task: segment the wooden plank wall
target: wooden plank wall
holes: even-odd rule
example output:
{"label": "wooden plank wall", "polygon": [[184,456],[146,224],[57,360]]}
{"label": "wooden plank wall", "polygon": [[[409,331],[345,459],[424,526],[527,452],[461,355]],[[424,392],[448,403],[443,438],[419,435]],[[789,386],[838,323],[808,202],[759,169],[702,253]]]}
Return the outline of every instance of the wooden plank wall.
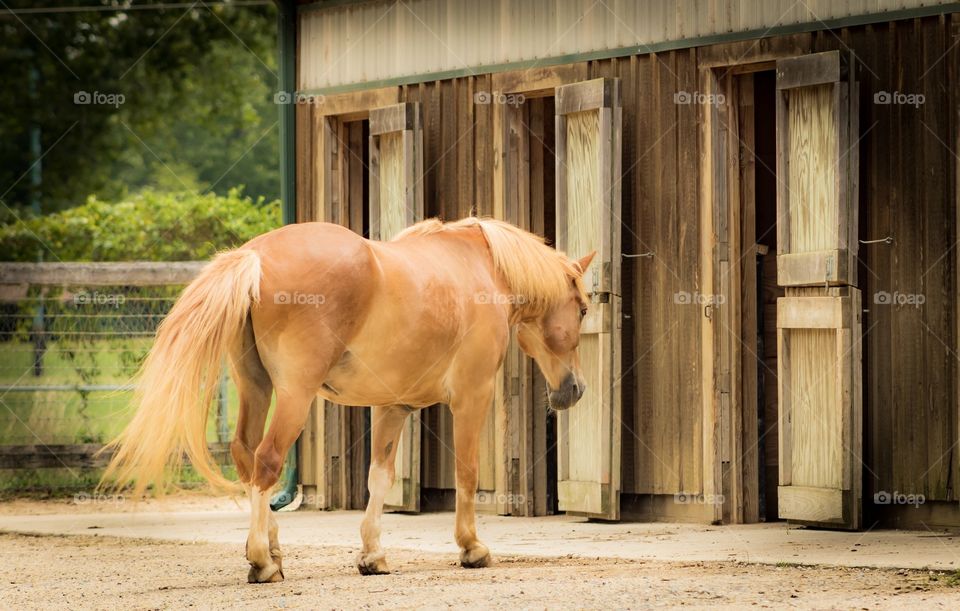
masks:
{"label": "wooden plank wall", "polygon": [[492,133],[492,104],[474,104],[474,94],[478,91],[490,91],[491,76],[484,75],[401,87],[400,101],[420,101],[423,111],[425,150],[424,164],[425,198],[425,217],[439,217],[445,220],[459,219],[473,212],[483,215],[493,215]]}
{"label": "wooden plank wall", "polygon": [[[699,354],[699,307],[675,302],[678,294],[695,295],[699,285],[697,177],[698,166],[696,105],[676,103],[676,93],[696,91],[695,52],[679,52],[590,63],[588,78],[611,76],[621,78],[624,94],[622,184],[624,253],[654,252],[653,258],[624,260],[624,302],[627,332],[623,360],[624,415],[623,492],[667,494],[702,491],[702,453]],[[399,100],[421,102],[424,122],[424,172],[425,216],[455,219],[471,214],[493,215],[493,179],[492,104],[474,104],[474,93],[492,90],[490,75],[402,86]],[[448,410],[437,406],[425,410],[423,446],[424,488],[453,488],[453,460]],[[322,187],[322,178],[301,177],[300,207],[305,210],[312,199],[303,192]],[[492,466],[481,468],[481,490],[494,488]],[[301,151],[298,176],[321,164],[320,159],[304,159]],[[531,189],[552,190],[552,181],[531,180]],[[552,114],[543,118],[543,131],[552,131]],[[532,102],[532,124],[544,103]],[[319,130],[317,118],[305,123]],[[490,416],[487,427],[491,436],[493,421]],[[553,226],[541,228],[551,234]]]}
{"label": "wooden plank wall", "polygon": [[[960,61],[957,15],[785,37],[812,52],[850,46],[865,64],[860,73],[860,238],[873,239],[894,235],[894,245],[864,245],[860,250],[859,286],[863,290],[865,461],[866,499],[878,490],[925,494],[928,500],[957,501],[954,479],[960,468],[957,440],[958,370],[957,236],[958,68]],[[666,495],[704,490],[700,306],[676,302],[697,294],[700,286],[700,229],[698,105],[678,103],[675,94],[697,92],[700,49],[589,62],[586,78],[620,77],[623,91],[623,252],[633,254],[653,252],[653,257],[624,260],[623,491],[629,493]],[[474,104],[474,93],[493,89],[490,75],[401,86],[398,100],[422,102],[425,130],[425,215],[453,219],[473,213],[493,214],[493,145],[492,104]],[[316,117],[298,110],[298,215],[306,221],[317,191],[330,187],[322,175],[325,161],[300,132],[324,129]],[[450,455],[440,442],[447,434],[445,415],[428,411],[424,420],[439,435],[424,434],[424,463],[439,466],[425,475],[424,487],[450,485]],[[880,291],[925,295],[922,307],[874,304],[874,294]],[[924,105],[874,104],[874,94],[885,91],[924,94]],[[493,489],[491,464],[488,483],[480,487]]]}
{"label": "wooden plank wall", "polygon": [[[863,64],[860,73],[860,147],[861,239],[876,239],[892,235],[895,243],[860,246],[860,287],[863,291],[865,459],[865,506],[869,509],[874,491],[924,494],[927,500],[952,501],[959,499],[955,481],[960,465],[957,449],[957,251],[957,163],[958,55],[958,15],[952,15],[841,31],[839,39],[854,49]],[[874,296],[880,292],[925,295],[925,302],[920,307],[878,304]],[[876,93],[923,94],[923,105],[874,103]],[[815,51],[837,48],[841,42],[832,34],[822,33],[814,38]]]}
{"label": "wooden plank wall", "polygon": [[[490,75],[403,86],[399,101],[421,102],[424,130],[424,218],[438,217],[445,220],[455,220],[472,214],[492,215],[493,165],[491,128],[492,106],[488,104],[474,104],[475,91],[490,91]],[[446,405],[436,405],[422,411],[422,442],[423,488],[451,490],[455,487],[455,463],[453,451],[452,417]],[[493,456],[484,456],[481,460],[479,489],[489,491],[495,489]],[[493,448],[494,417],[490,409],[484,432]]]}
{"label": "wooden plank wall", "polygon": [[626,254],[654,253],[652,257],[623,260],[624,328],[623,351],[623,492],[649,494],[700,493],[703,489],[702,425],[700,355],[700,306],[684,302],[684,295],[695,295],[700,288],[697,105],[678,102],[697,91],[696,54],[692,49],[667,53],[591,62],[590,77],[613,76],[621,78],[623,102],[622,204],[624,227],[621,246]]}

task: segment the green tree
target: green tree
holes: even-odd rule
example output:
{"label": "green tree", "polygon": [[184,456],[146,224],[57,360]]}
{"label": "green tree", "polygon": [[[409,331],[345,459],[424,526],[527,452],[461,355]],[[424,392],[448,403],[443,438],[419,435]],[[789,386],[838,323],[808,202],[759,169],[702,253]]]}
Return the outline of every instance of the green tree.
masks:
{"label": "green tree", "polygon": [[191,8],[133,10],[154,1],[119,2],[125,10],[59,12],[66,8],[91,5],[116,6],[117,0],[5,1],[5,8],[49,11],[0,14],[0,76],[6,86],[0,90],[0,199],[6,206],[21,210],[29,205],[33,194],[28,172],[35,160],[30,152],[31,129],[39,127],[43,154],[40,199],[43,211],[60,210],[82,203],[90,193],[111,201],[145,188],[225,192],[242,183],[250,196],[274,199],[278,194],[276,107],[272,102],[276,83],[276,25],[273,5],[194,4]]}

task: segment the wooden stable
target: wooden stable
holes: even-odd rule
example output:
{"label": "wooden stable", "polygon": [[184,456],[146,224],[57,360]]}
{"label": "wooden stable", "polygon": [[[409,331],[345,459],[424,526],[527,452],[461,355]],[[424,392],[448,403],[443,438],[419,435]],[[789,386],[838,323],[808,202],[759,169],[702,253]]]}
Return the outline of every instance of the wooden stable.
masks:
{"label": "wooden stable", "polygon": [[[738,31],[735,23],[697,23],[698,33],[637,30],[638,45],[592,49],[590,31],[577,40],[588,46],[551,59],[549,48],[489,48],[481,23],[471,34],[453,24],[465,2],[430,0],[418,8],[385,2],[299,4],[296,10],[295,178],[297,220],[339,222],[366,236],[385,239],[419,218],[491,215],[537,232],[573,256],[599,252],[585,279],[593,303],[582,328],[581,357],[589,389],[580,403],[557,417],[546,408],[544,379],[512,341],[484,435],[478,503],[483,510],[508,515],[576,514],[595,518],[733,523],[780,519],[850,529],[875,526],[960,527],[958,381],[958,221],[960,5],[901,2],[896,11],[865,13],[859,4],[828,20],[798,14],[790,24],[760,8],[770,22]],[[318,403],[300,443],[300,477],[308,507],[359,508],[365,503],[369,418],[367,411]],[[402,512],[453,508],[454,469],[450,415],[444,405],[413,414],[398,453],[398,481],[387,504]],[[401,57],[410,45],[431,35],[446,41],[433,73],[399,61],[373,67],[377,57]],[[343,30],[359,37],[339,54],[331,49]],[[670,6],[678,18],[689,14],[681,1],[645,4]],[[558,21],[578,2],[555,1]],[[477,63],[443,68],[459,54]],[[906,495],[922,495],[923,503],[900,503]],[[753,3],[730,2],[745,15]]]}

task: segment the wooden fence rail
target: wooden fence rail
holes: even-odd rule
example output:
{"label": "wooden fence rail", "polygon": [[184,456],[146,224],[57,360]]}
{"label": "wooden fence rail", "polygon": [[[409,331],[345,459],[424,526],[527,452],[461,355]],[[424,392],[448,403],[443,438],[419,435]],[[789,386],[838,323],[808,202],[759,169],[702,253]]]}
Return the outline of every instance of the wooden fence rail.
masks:
{"label": "wooden fence rail", "polygon": [[[187,284],[195,278],[208,262],[202,261],[180,262],[68,262],[20,263],[0,262],[0,303],[16,303],[26,297],[30,286],[69,286],[76,287],[131,286],[143,287]],[[81,469],[105,467],[112,456],[112,452],[99,453],[103,446],[95,443],[60,444],[0,445],[0,469],[39,469],[60,468]],[[101,389],[96,385],[77,386],[63,385],[16,385],[4,387],[3,392],[62,391],[69,390],[88,391]],[[210,443],[210,449],[217,463],[223,465],[230,461],[229,443]],[[225,400],[221,399],[222,417],[225,423]],[[133,388],[103,386],[113,390],[128,390]]]}
{"label": "wooden fence rail", "polygon": [[[18,445],[0,445],[0,469],[32,469],[65,468],[77,469],[102,468],[106,466],[113,454],[112,451],[97,454],[103,448],[103,444],[87,443],[86,444]],[[227,464],[231,461],[229,443],[212,443],[209,447],[215,461],[220,465]]]}
{"label": "wooden fence rail", "polygon": [[186,284],[196,277],[207,261],[188,261],[186,262],[81,262],[59,263],[50,262],[38,263],[0,263],[0,285],[69,286],[154,286]]}

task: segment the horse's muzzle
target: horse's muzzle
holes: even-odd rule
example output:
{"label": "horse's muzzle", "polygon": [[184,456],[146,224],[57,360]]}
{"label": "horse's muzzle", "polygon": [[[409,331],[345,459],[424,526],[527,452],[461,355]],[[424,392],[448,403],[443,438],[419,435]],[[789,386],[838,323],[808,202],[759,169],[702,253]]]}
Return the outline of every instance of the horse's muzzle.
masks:
{"label": "horse's muzzle", "polygon": [[578,376],[572,373],[568,373],[558,389],[552,389],[548,396],[550,407],[555,410],[564,410],[575,404],[583,395],[585,388],[585,382]]}

